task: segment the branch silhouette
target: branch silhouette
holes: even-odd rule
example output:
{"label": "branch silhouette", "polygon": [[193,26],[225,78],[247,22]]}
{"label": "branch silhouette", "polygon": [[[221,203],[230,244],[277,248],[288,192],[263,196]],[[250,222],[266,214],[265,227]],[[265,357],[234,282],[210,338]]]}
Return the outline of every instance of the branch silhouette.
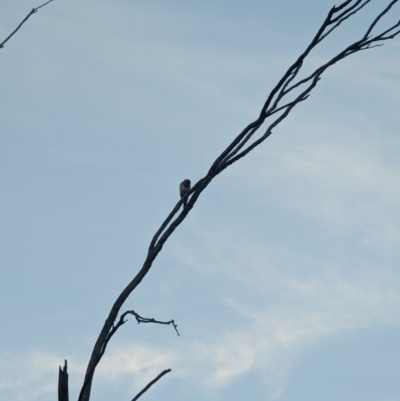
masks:
{"label": "branch silhouette", "polygon": [[[272,133],[273,129],[287,117],[295,106],[306,100],[317,85],[325,71],[339,61],[355,53],[382,45],[384,41],[395,38],[400,32],[400,21],[380,32],[372,34],[377,25],[399,0],[392,0],[388,5],[368,26],[363,36],[331,57],[329,61],[319,67],[303,79],[297,79],[307,57],[319,44],[336,30],[339,26],[366,6],[372,0],[346,0],[338,6],[334,6],[328,13],[326,18],[306,49],[289,68],[269,94],[257,118],[243,129],[217,158],[212,164],[207,174],[196,183],[188,192],[186,208],[182,207],[183,199],[179,200],[151,240],[146,259],[138,273],[119,295],[112,307],[94,346],[87,368],[85,377],[78,401],[89,401],[91,388],[96,367],[104,354],[105,348],[115,329],[119,323],[115,324],[122,306],[129,296],[141,282],[147,274],[164,245],[175,230],[185,219],[202,193],[215,177],[228,167],[242,158],[265,141]],[[119,322],[124,321],[122,314]]]}
{"label": "branch silhouette", "polygon": [[123,325],[128,321],[124,318],[129,314],[134,315],[138,324],[143,323],[151,323],[165,325],[172,325],[174,328],[178,336],[180,336],[176,325],[173,319],[169,321],[159,321],[152,318],[144,318],[134,311],[130,310],[123,313],[120,317],[119,321],[115,324],[113,324],[112,328],[109,333],[104,343],[103,347],[101,351],[101,356],[104,354],[107,346],[112,337],[122,325]]}
{"label": "branch silhouette", "polygon": [[132,400],[133,401],[135,401],[142,395],[154,384],[163,376],[171,371],[171,369],[167,369],[162,372],[154,379],[145,386]]}
{"label": "branch silhouette", "polygon": [[32,9],[28,14],[17,27],[1,44],[0,42],[0,49],[4,47],[5,43],[17,32],[28,19],[41,8],[45,6],[55,0],[50,0],[45,3],[37,7]]}

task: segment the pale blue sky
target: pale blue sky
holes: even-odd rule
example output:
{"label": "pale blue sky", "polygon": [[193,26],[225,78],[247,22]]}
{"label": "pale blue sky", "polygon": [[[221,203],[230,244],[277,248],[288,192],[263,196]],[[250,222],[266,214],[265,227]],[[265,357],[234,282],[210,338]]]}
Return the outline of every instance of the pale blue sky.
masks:
{"label": "pale blue sky", "polygon": [[[69,361],[71,401],[76,399],[93,343],[116,296],[140,268],[152,236],[178,199],[178,185],[185,177],[197,182],[232,138],[257,115],[272,86],[307,45],[335,1],[327,0],[159,2],[56,0],[36,13],[0,52],[0,85],[3,102],[0,112],[0,368],[0,398],[10,401],[48,401],[56,399],[58,367],[66,357]],[[116,334],[95,376],[92,400],[129,400],[151,379],[166,368],[173,368],[142,400],[215,400],[350,401],[395,401],[400,395],[400,161],[400,44],[398,39],[343,61],[329,70],[309,99],[297,107],[262,146],[216,178],[203,194],[190,215],[169,240],[146,279],[125,305],[147,317],[178,322],[181,338],[170,327],[137,325],[133,318]],[[348,36],[355,40],[386,0],[372,0],[372,4],[311,56],[306,69],[319,64],[347,43]],[[30,0],[1,0],[0,33],[4,39],[36,3]],[[399,5],[391,12],[391,22],[399,18]]]}

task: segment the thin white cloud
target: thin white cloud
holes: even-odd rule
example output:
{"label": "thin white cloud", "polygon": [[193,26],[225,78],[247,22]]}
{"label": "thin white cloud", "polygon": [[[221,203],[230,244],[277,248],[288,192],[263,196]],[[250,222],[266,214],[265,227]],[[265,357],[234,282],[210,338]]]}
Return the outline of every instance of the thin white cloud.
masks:
{"label": "thin white cloud", "polygon": [[135,384],[135,388],[144,386],[155,377],[163,370],[170,367],[174,363],[177,358],[176,352],[172,351],[162,351],[151,346],[140,344],[142,345],[129,345],[125,347],[117,347],[107,354],[105,356],[98,368],[96,377],[108,381],[114,382],[126,379],[130,382]]}
{"label": "thin white cloud", "polygon": [[[186,364],[187,374],[197,378],[196,382],[209,389],[225,386],[250,374],[257,374],[267,383],[271,397],[279,397],[284,393],[285,383],[292,368],[300,355],[321,342],[355,330],[400,326],[400,296],[398,292],[400,277],[396,270],[384,265],[367,265],[363,262],[353,266],[337,265],[328,260],[312,259],[304,260],[288,248],[286,252],[271,245],[258,243],[255,239],[215,227],[213,231],[205,231],[197,222],[195,230],[197,237],[197,246],[204,250],[194,254],[190,247],[177,246],[173,253],[185,269],[192,268],[198,274],[203,274],[220,284],[218,294],[209,293],[207,297],[214,297],[215,305],[223,305],[238,314],[234,322],[215,339],[201,332],[204,339],[197,339],[195,356],[199,361]],[[224,288],[234,287],[238,290],[235,298],[225,292]]]}
{"label": "thin white cloud", "polygon": [[236,179],[240,177],[242,185],[257,188],[257,198],[262,202],[263,198],[272,196],[289,209],[294,210],[310,219],[326,226],[328,231],[340,229],[341,235],[350,233],[355,230],[362,233],[364,245],[384,248],[397,247],[400,243],[400,166],[398,162],[387,162],[383,146],[378,147],[366,136],[360,135],[356,128],[342,125],[337,121],[335,128],[327,126],[321,121],[311,119],[307,123],[308,131],[304,138],[292,138],[278,150],[274,147],[267,147],[254,153],[252,162],[231,173]]}
{"label": "thin white cloud", "polygon": [[[33,401],[44,399],[56,399],[58,376],[58,366],[63,363],[62,357],[50,352],[35,351],[23,353],[2,353],[0,357],[0,395],[3,399]],[[154,347],[138,344],[140,345],[128,345],[124,347],[116,347],[106,354],[97,369],[94,386],[99,388],[105,384],[113,386],[123,383],[133,394],[143,387],[163,370],[169,367],[176,358],[175,352],[162,351]],[[79,356],[71,356],[67,358],[70,387],[70,398],[79,391],[85,373],[87,361],[83,361]]]}
{"label": "thin white cloud", "polygon": [[23,400],[31,401],[37,400],[46,395],[53,393],[51,398],[56,398],[57,378],[57,367],[60,363],[60,359],[53,355],[46,353],[34,352],[27,354],[13,354],[2,352],[0,358],[0,393],[4,398],[2,399]]}
{"label": "thin white cloud", "polygon": [[287,289],[286,300],[274,308],[251,305],[243,306],[239,300],[229,300],[227,304],[247,318],[245,322],[241,319],[236,329],[225,333],[218,342],[197,344],[197,354],[201,359],[201,369],[205,386],[225,386],[247,374],[255,373],[264,378],[270,390],[271,396],[283,395],[285,382],[291,369],[300,353],[324,340],[346,332],[362,328],[369,328],[386,324],[400,325],[400,298],[395,288],[389,290],[375,286],[371,282],[352,283],[340,278],[331,281],[327,278],[308,282],[291,280]]}

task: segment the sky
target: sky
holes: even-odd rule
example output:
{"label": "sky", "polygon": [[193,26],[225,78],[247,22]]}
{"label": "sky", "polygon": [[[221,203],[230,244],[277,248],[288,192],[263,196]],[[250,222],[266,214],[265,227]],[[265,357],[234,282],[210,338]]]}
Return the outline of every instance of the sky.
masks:
{"label": "sky", "polygon": [[[0,84],[2,99],[0,120],[0,400],[49,401],[57,398],[58,367],[68,360],[71,399],[76,401],[92,347],[114,300],[142,266],[152,236],[179,199],[179,182],[189,177],[194,183],[205,175],[215,158],[247,124],[255,119],[273,86],[309,43],[335,1],[331,0],[231,1],[193,1],[55,0],[30,18],[1,51]],[[140,399],[147,400],[228,400],[331,401],[398,401],[400,392],[400,159],[400,67],[399,37],[380,47],[351,56],[329,69],[308,100],[300,104],[261,146],[218,176],[202,194],[194,208],[166,244],[149,273],[122,309],[160,320],[176,320],[180,336],[169,326],[137,324],[133,317],[115,334],[95,375],[91,400],[129,400],[165,368],[173,369]],[[335,34],[312,53],[305,68],[310,70],[362,35],[367,25],[388,1],[373,0],[363,12],[346,21]],[[30,0],[0,1],[0,41],[7,37],[37,2]],[[400,13],[400,5],[395,6],[385,24],[393,23]]]}

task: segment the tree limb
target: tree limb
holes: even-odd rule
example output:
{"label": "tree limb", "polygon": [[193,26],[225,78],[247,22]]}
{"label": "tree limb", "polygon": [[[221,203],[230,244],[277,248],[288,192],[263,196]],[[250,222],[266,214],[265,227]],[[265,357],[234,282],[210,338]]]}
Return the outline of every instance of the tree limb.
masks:
{"label": "tree limb", "polygon": [[[194,185],[187,195],[187,204],[186,208],[181,208],[183,202],[181,198],[151,240],[147,256],[142,267],[137,274],[120,294],[111,309],[93,349],[88,365],[82,389],[78,401],[89,401],[91,386],[95,369],[104,353],[110,334],[115,327],[114,323],[124,302],[141,282],[148,272],[165,243],[190,212],[200,195],[213,179],[225,169],[246,155],[263,142],[271,135],[274,128],[288,116],[295,106],[306,100],[319,81],[326,70],[337,62],[357,52],[382,45],[385,40],[392,39],[400,33],[397,29],[400,23],[391,26],[376,36],[371,36],[373,30],[377,24],[399,0],[392,0],[389,4],[370,24],[362,38],[349,45],[305,78],[296,81],[304,61],[312,50],[344,22],[368,4],[371,0],[347,0],[338,6],[332,8],[307,48],[289,68],[269,94],[263,106],[257,119],[246,126],[217,158],[213,163],[207,174]],[[273,117],[270,123],[256,139],[255,136],[266,120]],[[299,93],[293,99],[287,100],[288,94],[293,94],[296,89]]]}
{"label": "tree limb", "polygon": [[146,385],[146,387],[137,394],[132,400],[133,401],[135,401],[142,395],[154,384],[163,376],[168,373],[171,372],[171,369],[167,369],[162,372],[154,379]]}
{"label": "tree limb", "polygon": [[[134,315],[138,324],[143,323],[151,323],[165,325],[172,325],[174,328],[178,336],[180,336],[177,327],[178,327],[175,323],[173,319],[169,321],[159,321],[152,318],[144,318],[134,311],[130,310],[123,313],[120,317],[119,321],[115,325],[113,324],[105,340],[99,356],[99,361],[104,354],[108,344],[111,339],[120,327],[126,323],[125,317],[129,314]],[[82,385],[81,393],[83,394],[89,384],[89,380]],[[97,365],[97,364],[93,366],[93,371]]]}
{"label": "tree limb", "polygon": [[101,352],[102,356],[104,353],[107,345],[111,338],[121,326],[125,324],[128,321],[124,318],[129,314],[134,315],[138,324],[143,323],[151,323],[165,325],[172,325],[179,337],[180,335],[177,329],[178,326],[175,323],[173,319],[169,321],[159,321],[152,318],[144,318],[134,311],[130,310],[123,313],[120,317],[119,321],[113,326],[108,335],[104,344],[104,346]]}
{"label": "tree limb", "polygon": [[32,9],[28,14],[17,27],[1,44],[0,42],[0,49],[4,47],[5,43],[15,34],[30,17],[32,15],[38,11],[38,10],[54,0],[50,0],[45,3],[37,7]]}

